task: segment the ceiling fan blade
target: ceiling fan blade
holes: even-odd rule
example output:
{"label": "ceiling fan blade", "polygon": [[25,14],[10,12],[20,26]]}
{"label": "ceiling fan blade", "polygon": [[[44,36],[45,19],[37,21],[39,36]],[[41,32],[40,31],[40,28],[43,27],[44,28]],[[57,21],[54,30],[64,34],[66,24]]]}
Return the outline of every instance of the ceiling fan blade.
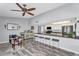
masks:
{"label": "ceiling fan blade", "polygon": [[25,11],[22,15],[23,17],[25,15]]}
{"label": "ceiling fan blade", "polygon": [[14,11],[23,12],[21,10],[12,10],[10,11]]}
{"label": "ceiling fan blade", "polygon": [[35,15],[29,12],[27,12],[27,14],[34,16]]}
{"label": "ceiling fan blade", "polygon": [[15,4],[23,10],[22,6],[18,3]]}
{"label": "ceiling fan blade", "polygon": [[28,8],[30,9],[26,9],[29,11],[35,10],[37,8]]}

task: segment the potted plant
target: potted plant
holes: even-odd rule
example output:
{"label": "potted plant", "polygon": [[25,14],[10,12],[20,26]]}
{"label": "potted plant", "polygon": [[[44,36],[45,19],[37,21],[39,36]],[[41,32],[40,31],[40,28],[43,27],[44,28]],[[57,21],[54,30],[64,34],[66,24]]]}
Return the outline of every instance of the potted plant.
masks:
{"label": "potted plant", "polygon": [[69,38],[71,38],[75,37],[75,32],[70,32],[67,34]]}

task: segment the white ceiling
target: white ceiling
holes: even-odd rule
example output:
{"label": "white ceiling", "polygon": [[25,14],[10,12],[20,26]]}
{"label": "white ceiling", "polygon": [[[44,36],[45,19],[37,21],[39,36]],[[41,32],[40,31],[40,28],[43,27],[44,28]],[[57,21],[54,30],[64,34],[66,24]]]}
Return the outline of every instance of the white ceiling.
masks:
{"label": "white ceiling", "polygon": [[[22,16],[22,12],[11,11],[9,10],[16,9],[14,10],[19,9],[21,9],[14,3],[0,3],[0,16],[3,17],[9,17],[22,18],[30,18],[35,17],[33,16],[29,16],[31,15],[26,14],[26,16]],[[31,12],[35,14],[35,15],[36,16],[40,14],[44,13],[50,10],[52,10],[61,6],[65,4],[63,3],[25,3],[23,4],[27,4],[27,8],[29,8],[33,7],[37,9]]]}

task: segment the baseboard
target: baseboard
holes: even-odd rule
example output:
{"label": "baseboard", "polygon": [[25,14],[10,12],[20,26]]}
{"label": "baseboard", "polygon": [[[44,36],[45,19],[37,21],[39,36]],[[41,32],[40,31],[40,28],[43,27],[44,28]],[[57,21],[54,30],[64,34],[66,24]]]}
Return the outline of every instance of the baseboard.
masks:
{"label": "baseboard", "polygon": [[68,49],[60,47],[60,49],[61,49],[72,52],[78,54],[79,54],[79,52]]}
{"label": "baseboard", "polygon": [[0,42],[0,44],[4,43],[8,43],[10,41],[3,41],[5,42]]}

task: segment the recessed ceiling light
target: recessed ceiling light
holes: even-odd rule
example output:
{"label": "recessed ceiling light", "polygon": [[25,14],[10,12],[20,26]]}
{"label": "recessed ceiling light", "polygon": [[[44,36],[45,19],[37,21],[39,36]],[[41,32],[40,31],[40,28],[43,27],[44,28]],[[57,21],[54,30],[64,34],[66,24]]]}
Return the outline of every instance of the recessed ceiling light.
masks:
{"label": "recessed ceiling light", "polygon": [[70,21],[60,21],[62,22],[57,22],[51,24],[66,24],[72,22]]}

